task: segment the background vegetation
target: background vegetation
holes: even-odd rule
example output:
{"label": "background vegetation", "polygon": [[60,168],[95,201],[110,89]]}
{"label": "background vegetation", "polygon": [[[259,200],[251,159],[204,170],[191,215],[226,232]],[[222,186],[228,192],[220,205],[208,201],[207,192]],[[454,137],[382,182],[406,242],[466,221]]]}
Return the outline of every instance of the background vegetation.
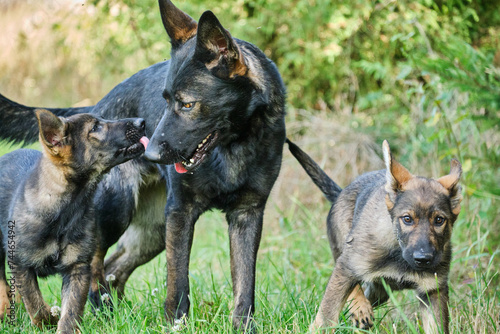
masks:
{"label": "background vegetation", "polygon": [[[454,259],[450,281],[452,325],[453,333],[500,333],[499,256],[500,233],[498,204],[500,197],[500,12],[495,1],[440,0],[396,1],[256,0],[250,1],[180,0],[175,3],[196,19],[207,9],[212,10],[233,36],[250,41],[262,49],[278,66],[288,88],[287,133],[318,161],[337,182],[344,186],[361,173],[382,167],[380,146],[383,139],[388,139],[398,159],[415,174],[437,177],[448,172],[450,157],[457,157],[463,164],[464,206],[453,231]],[[94,104],[119,82],[145,67],[169,57],[169,43],[163,29],[155,0],[49,1],[4,1],[0,2],[0,93],[20,103],[45,107]],[[257,305],[256,317],[263,333],[304,333],[317,309],[333,265],[325,233],[325,219],[329,206],[292,157],[285,152],[283,168],[269,204],[258,264]],[[193,310],[185,332],[229,332],[232,304],[227,235],[221,214],[215,212],[205,216],[197,225],[191,267]],[[110,321],[86,312],[83,333],[109,333],[164,332],[166,324],[162,319],[162,301],[165,295],[163,255],[133,274],[127,288],[127,298]],[[377,309],[375,332],[392,333],[412,331],[418,302],[412,293],[397,293],[397,302]],[[52,278],[41,284],[48,302],[60,305],[60,279]],[[20,327],[6,327],[8,332],[39,332],[30,326],[25,310],[20,305],[18,312]],[[15,148],[5,143],[0,146],[0,154]]]}

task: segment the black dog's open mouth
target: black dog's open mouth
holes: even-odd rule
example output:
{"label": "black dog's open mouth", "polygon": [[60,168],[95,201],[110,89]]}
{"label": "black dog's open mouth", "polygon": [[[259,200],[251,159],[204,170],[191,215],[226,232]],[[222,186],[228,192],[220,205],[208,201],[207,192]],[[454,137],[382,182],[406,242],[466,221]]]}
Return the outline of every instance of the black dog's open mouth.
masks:
{"label": "black dog's open mouth", "polygon": [[205,137],[198,145],[194,153],[190,157],[179,162],[175,163],[175,168],[178,173],[185,173],[193,170],[200,165],[209,153],[210,149],[214,147],[217,141],[219,135],[218,131],[214,131]]}

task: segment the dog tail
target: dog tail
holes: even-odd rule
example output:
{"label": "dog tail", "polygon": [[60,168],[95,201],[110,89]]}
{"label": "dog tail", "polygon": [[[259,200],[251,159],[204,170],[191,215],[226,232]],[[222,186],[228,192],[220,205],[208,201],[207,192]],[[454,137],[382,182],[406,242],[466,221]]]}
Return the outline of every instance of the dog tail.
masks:
{"label": "dog tail", "polygon": [[[34,111],[39,108],[25,106],[11,100],[0,94],[0,140],[5,140],[14,143],[32,144],[38,140],[38,123]],[[86,112],[90,112],[93,107],[81,107],[79,108],[42,108],[48,110],[58,116],[67,117],[76,114]]]}
{"label": "dog tail", "polygon": [[330,202],[334,203],[342,190],[342,188],[335,183],[320,167],[314,160],[295,144],[287,138],[286,141],[292,154],[298,161],[313,181],[319,188]]}

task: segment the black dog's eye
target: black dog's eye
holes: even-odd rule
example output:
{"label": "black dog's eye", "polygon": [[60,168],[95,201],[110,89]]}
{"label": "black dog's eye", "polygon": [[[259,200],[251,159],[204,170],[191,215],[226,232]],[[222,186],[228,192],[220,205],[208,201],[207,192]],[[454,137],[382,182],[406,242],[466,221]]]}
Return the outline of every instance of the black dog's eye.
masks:
{"label": "black dog's eye", "polygon": [[181,111],[189,111],[193,109],[194,108],[195,102],[189,102],[187,103],[181,102]]}
{"label": "black dog's eye", "polygon": [[404,224],[408,225],[412,225],[413,224],[413,220],[412,219],[409,215],[406,215],[400,218],[403,220]]}
{"label": "black dog's eye", "polygon": [[446,219],[440,216],[439,216],[435,218],[435,222],[434,223],[436,226],[440,226],[444,224],[446,221]]}
{"label": "black dog's eye", "polygon": [[99,131],[102,127],[102,125],[98,122],[96,122],[92,128],[89,133],[91,133]]}

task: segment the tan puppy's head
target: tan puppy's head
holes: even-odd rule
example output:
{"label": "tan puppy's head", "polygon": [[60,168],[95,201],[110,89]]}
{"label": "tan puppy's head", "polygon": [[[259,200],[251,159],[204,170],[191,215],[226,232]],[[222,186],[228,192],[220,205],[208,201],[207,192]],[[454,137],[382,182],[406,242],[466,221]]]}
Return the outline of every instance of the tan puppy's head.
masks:
{"label": "tan puppy's head", "polygon": [[460,163],[455,158],[451,162],[451,169],[450,173],[436,180],[412,175],[408,170],[393,158],[388,142],[384,140],[383,151],[386,168],[386,201],[400,246],[404,260],[415,270],[432,271],[444,261],[449,261],[450,251],[450,240],[453,225],[460,211],[461,193],[461,188],[458,184],[462,171]]}

